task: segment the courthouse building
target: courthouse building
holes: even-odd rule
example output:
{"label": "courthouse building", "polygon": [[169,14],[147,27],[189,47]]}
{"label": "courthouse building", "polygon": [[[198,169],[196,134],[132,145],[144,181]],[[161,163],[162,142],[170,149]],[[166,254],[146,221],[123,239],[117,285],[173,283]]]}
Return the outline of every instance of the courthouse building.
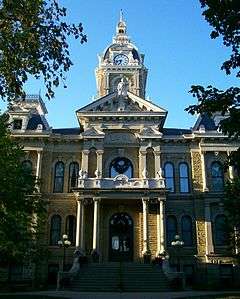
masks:
{"label": "courthouse building", "polygon": [[171,267],[176,268],[175,252],[171,243],[178,234],[184,243],[180,251],[180,269],[190,275],[198,269],[210,269],[213,264],[221,272],[223,267],[230,273],[234,264],[234,252],[228,250],[226,234],[223,224],[228,220],[221,204],[224,181],[235,176],[233,167],[223,172],[223,166],[229,154],[237,149],[239,144],[232,142],[217,129],[221,116],[216,114],[211,118],[204,115],[199,117],[191,129],[166,128],[167,107],[163,108],[146,98],[145,94],[148,71],[144,63],[144,56],[130,40],[128,35],[125,21],[121,18],[116,27],[116,34],[111,45],[107,47],[99,57],[99,63],[95,71],[97,86],[97,98],[75,112],[80,126],[76,128],[53,129],[46,119],[47,110],[40,96],[27,96],[25,100],[15,104],[9,113],[12,124],[12,136],[22,144],[26,152],[25,163],[33,168],[33,172],[41,181],[40,191],[44,200],[48,202],[47,211],[45,243],[51,253],[46,263],[41,264],[42,277],[46,279],[58,266],[62,252],[57,243],[65,232],[72,244],[67,250],[67,264],[72,265],[73,253],[77,247],[90,261],[92,254],[99,256],[99,263],[118,262],[116,261],[141,263],[145,256],[150,256],[152,260],[159,254],[169,254]]}

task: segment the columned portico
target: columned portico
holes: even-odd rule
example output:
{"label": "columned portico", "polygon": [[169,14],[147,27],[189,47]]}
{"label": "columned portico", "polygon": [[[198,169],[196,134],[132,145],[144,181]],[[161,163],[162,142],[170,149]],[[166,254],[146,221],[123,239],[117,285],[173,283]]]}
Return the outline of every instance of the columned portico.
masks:
{"label": "columned portico", "polygon": [[148,207],[149,201],[149,197],[144,197],[142,198],[143,212],[143,250],[142,252],[143,254],[150,253],[149,240],[149,234],[148,219],[148,215],[149,211]]}

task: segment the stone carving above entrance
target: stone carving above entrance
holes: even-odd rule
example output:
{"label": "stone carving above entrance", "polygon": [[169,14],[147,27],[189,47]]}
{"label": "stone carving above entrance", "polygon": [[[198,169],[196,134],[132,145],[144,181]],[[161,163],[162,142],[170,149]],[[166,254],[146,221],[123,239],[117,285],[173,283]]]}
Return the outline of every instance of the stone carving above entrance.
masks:
{"label": "stone carving above entrance", "polygon": [[105,135],[105,144],[135,144],[137,141],[135,135],[130,133],[110,133]]}

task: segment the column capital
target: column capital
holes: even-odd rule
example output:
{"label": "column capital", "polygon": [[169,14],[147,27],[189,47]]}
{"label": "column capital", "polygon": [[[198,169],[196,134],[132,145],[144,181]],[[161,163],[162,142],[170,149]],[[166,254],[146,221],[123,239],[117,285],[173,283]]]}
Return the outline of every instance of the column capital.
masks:
{"label": "column capital", "polygon": [[93,197],[93,202],[97,202],[100,203],[101,201],[101,197]]}
{"label": "column capital", "polygon": [[159,151],[155,151],[154,149],[154,155],[156,156],[160,156],[161,154],[161,152]]}
{"label": "column capital", "polygon": [[139,154],[144,155],[148,154],[147,153],[147,151],[145,150],[141,150],[140,148],[139,153]]}
{"label": "column capital", "polygon": [[96,154],[99,155],[103,155],[104,154],[104,150],[99,150],[101,149],[97,150],[96,149]]}
{"label": "column capital", "polygon": [[82,153],[85,155],[88,155],[90,151],[88,149],[84,149],[83,151],[82,149]]}
{"label": "column capital", "polygon": [[149,203],[150,199],[149,197],[142,197],[142,202],[147,203]]}
{"label": "column capital", "polygon": [[156,199],[160,202],[166,203],[164,202],[166,202],[166,198],[157,197],[159,198]]}

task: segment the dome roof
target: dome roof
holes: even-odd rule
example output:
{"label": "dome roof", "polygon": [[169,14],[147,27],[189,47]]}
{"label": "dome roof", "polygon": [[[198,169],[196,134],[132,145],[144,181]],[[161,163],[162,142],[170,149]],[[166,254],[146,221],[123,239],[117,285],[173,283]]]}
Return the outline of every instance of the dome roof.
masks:
{"label": "dome roof", "polygon": [[[118,49],[119,51],[119,44],[113,44],[109,46],[104,52],[103,58],[104,60],[109,58],[110,54],[110,50],[114,51],[114,50]],[[136,59],[140,62],[141,61],[140,56],[137,49],[131,44],[129,44],[128,47],[129,47],[129,51],[131,51],[134,59]],[[124,48],[126,47],[125,45]]]}

